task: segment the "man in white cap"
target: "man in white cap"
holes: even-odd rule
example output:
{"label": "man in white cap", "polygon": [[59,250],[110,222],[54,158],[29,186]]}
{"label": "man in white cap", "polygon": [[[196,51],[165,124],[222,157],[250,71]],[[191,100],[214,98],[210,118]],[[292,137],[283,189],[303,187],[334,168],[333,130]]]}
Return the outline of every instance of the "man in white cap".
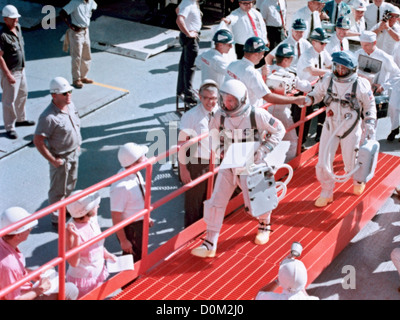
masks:
{"label": "man in white cap", "polygon": [[352,3],[353,11],[352,9],[353,14],[349,16],[351,20],[351,25],[350,29],[348,33],[348,36],[360,36],[361,32],[363,32],[366,28],[366,24],[364,15],[366,10],[366,2],[363,0],[356,0]]}
{"label": "man in white cap", "polygon": [[389,3],[385,2],[385,0],[373,0],[372,3],[368,4],[365,13],[365,17],[367,28],[367,30],[371,30],[371,28],[381,21],[386,11],[390,9],[393,5]]}
{"label": "man in white cap", "polygon": [[[191,138],[193,138],[209,131],[209,124],[218,109],[219,92],[217,82],[210,80],[205,80],[199,90],[199,95],[201,103],[183,114],[180,124],[180,130],[177,143],[182,144]],[[207,137],[196,145],[183,153],[184,157],[179,157],[179,171],[181,181],[186,184],[206,173],[209,169],[210,150]],[[205,181],[185,192],[185,220],[184,225],[187,227],[201,218],[203,213],[203,203],[206,199],[207,191],[207,181]]]}
{"label": "man in white cap", "polygon": [[228,66],[232,59],[227,55],[232,48],[234,42],[232,33],[228,30],[224,29],[220,29],[214,34],[213,39],[214,44],[215,42],[215,47],[205,51],[196,57],[195,63],[196,67],[201,70],[201,76],[202,82],[210,79],[216,82],[219,87],[224,81],[226,74],[226,70]]}
{"label": "man in white cap", "polygon": [[[70,51],[72,62],[72,69],[73,85],[77,88],[82,88],[84,84],[89,84],[94,83],[92,79],[87,78],[91,62],[91,55],[89,31],[90,20],[92,15],[92,11],[97,10],[97,3],[93,0],[72,0],[65,6],[64,6],[60,12],[60,17],[65,21],[69,28],[66,34],[69,40]],[[71,21],[67,18],[71,16]]]}
{"label": "man in white cap", "polygon": [[18,19],[21,16],[15,6],[11,5],[6,5],[1,12],[5,23],[4,27],[0,31],[0,62],[2,95],[3,117],[6,134],[9,139],[17,139],[18,137],[15,127],[30,126],[36,125],[34,121],[26,120],[25,109],[28,93],[25,69],[26,65],[24,47],[24,41]]}
{"label": "man in white cap", "polygon": [[[393,57],[389,55],[377,47],[376,33],[369,31],[365,31],[360,35],[360,40],[362,48],[355,52],[357,58],[361,55],[368,56],[382,62],[382,64],[378,79],[371,85],[375,95],[378,95],[387,93],[399,83],[400,79],[400,70],[394,61]],[[391,132],[387,138],[388,141],[393,141],[395,137],[399,132],[399,117],[400,111],[398,108],[400,100],[400,96],[392,93],[397,91],[393,89],[389,102],[389,115],[391,119]]]}
{"label": "man in white cap", "polygon": [[[255,300],[319,300],[318,297],[308,295],[305,289],[308,277],[306,268],[302,262],[298,260],[290,258],[286,258],[281,262],[278,275],[278,279],[263,287],[257,295]],[[282,287],[283,291],[282,293],[273,292],[280,287]]]}
{"label": "man in white cap", "polygon": [[[0,289],[4,289],[28,275],[31,271],[25,267],[25,259],[18,247],[22,242],[26,241],[33,227],[38,224],[37,220],[34,220],[5,235],[0,238]],[[52,287],[48,277],[40,277],[38,285],[34,286],[32,282],[28,281],[18,288],[12,291],[0,299],[13,300],[56,300],[58,297],[58,293],[48,294],[45,293]],[[0,230],[29,217],[30,215],[26,210],[20,207],[11,207],[2,212],[0,219]],[[75,285],[66,282],[65,290],[67,300],[75,300],[78,295],[78,290]]]}
{"label": "man in white cap", "polygon": [[[80,120],[77,109],[71,99],[72,88],[67,80],[61,77],[56,77],[50,81],[50,92],[52,97],[52,101],[48,107],[43,111],[39,118],[33,141],[37,149],[50,164],[50,188],[48,194],[48,201],[50,205],[55,203],[69,196],[76,186],[78,173],[78,163],[82,139],[80,131]],[[53,225],[57,225],[58,221],[58,212],[52,213],[52,221]]]}
{"label": "man in white cap", "polygon": [[377,47],[381,49],[389,55],[393,56],[398,49],[398,45],[400,42],[400,26],[398,22],[400,15],[400,10],[397,6],[392,6],[388,12],[388,20],[379,22],[379,23],[372,27],[371,31],[375,32],[377,35]]}
{"label": "man in white cap", "polygon": [[304,39],[308,39],[312,31],[316,28],[321,26],[320,12],[325,4],[322,0],[308,0],[307,5],[301,8],[294,13],[292,17],[292,23],[298,19],[303,19],[306,24],[306,29],[303,35]]}
{"label": "man in white cap", "polygon": [[[145,189],[144,180],[140,172],[136,172],[112,184],[110,190],[110,201],[111,215],[114,226],[115,225],[130,217],[144,208],[145,202]],[[120,243],[123,254],[132,254],[135,262],[140,260],[142,255],[143,218],[143,217],[142,217],[117,232],[117,236]],[[122,168],[118,173],[133,167],[138,164],[147,160],[146,155],[148,148],[147,146],[134,143],[127,143],[119,148],[118,155],[119,162]],[[150,227],[154,222],[150,220]]]}

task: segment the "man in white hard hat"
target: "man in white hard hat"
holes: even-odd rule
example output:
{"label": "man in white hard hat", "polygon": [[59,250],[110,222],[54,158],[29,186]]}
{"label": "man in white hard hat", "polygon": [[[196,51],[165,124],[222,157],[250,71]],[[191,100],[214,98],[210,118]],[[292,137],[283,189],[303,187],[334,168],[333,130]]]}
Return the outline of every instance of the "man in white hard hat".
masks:
{"label": "man in white hard hat", "polygon": [[[279,268],[278,279],[263,287],[257,295],[255,300],[319,300],[319,298],[314,296],[309,296],[305,290],[307,283],[308,276],[307,275],[307,271],[304,265],[301,261],[291,258],[287,258],[282,261]],[[281,293],[277,293],[273,291],[282,286],[283,292]]]}
{"label": "man in white hard hat", "polygon": [[0,62],[2,95],[3,117],[6,136],[10,139],[17,139],[18,137],[15,127],[23,126],[33,126],[36,122],[26,119],[25,109],[28,93],[25,69],[26,64],[24,48],[24,41],[18,20],[20,16],[16,7],[12,5],[7,5],[2,9],[2,14],[5,24],[0,31]]}
{"label": "man in white hard hat", "polygon": [[[26,241],[33,227],[38,224],[37,220],[33,220],[15,230],[8,233],[0,238],[0,289],[4,289],[28,275],[31,271],[25,267],[25,259],[18,247],[22,242]],[[18,288],[12,291],[0,299],[13,300],[54,300],[58,298],[58,293],[54,293],[47,295],[46,292],[52,287],[48,277],[40,277],[38,284],[34,286],[32,282],[28,281]],[[0,217],[0,230],[29,217],[30,215],[26,210],[20,207],[12,207],[5,210]],[[66,282],[66,299],[71,300],[75,300],[78,295],[78,290],[75,285]]]}
{"label": "man in white hard hat", "polygon": [[[50,92],[52,97],[52,101],[48,107],[43,111],[39,118],[33,141],[37,149],[50,164],[50,188],[48,194],[48,200],[49,204],[53,204],[69,196],[74,189],[77,181],[78,171],[78,162],[82,140],[80,129],[80,120],[77,109],[71,99],[72,87],[66,79],[61,77],[56,77],[50,81]],[[58,224],[58,212],[52,214],[52,224]]]}
{"label": "man in white hard hat", "polygon": [[90,20],[92,15],[92,12],[97,9],[97,3],[93,0],[73,0],[63,7],[60,13],[61,18],[65,21],[69,28],[65,36],[68,37],[72,62],[72,69],[73,85],[77,88],[82,88],[84,84],[89,84],[94,83],[92,79],[87,78],[91,62],[91,53],[89,31]]}
{"label": "man in white hard hat", "polygon": [[[110,190],[110,199],[111,215],[114,226],[115,225],[130,217],[144,208],[145,202],[145,189],[144,180],[140,172],[136,172],[112,184]],[[132,254],[135,262],[140,260],[142,255],[143,217],[142,217],[117,232],[117,236],[120,243],[123,254]],[[127,143],[119,148],[118,155],[119,162],[122,168],[118,173],[133,167],[138,164],[147,160],[146,155],[148,148],[147,146],[134,143]],[[151,227],[154,221],[149,220]]]}

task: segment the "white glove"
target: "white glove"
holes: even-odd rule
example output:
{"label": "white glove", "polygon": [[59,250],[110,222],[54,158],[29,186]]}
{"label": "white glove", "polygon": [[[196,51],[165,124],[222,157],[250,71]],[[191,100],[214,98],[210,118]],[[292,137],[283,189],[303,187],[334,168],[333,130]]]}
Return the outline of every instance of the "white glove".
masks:
{"label": "white glove", "polygon": [[270,149],[264,145],[260,145],[256,151],[254,159],[254,163],[256,164],[260,164],[264,162],[266,163],[265,158],[270,151]]}
{"label": "white glove", "polygon": [[369,123],[365,123],[365,138],[369,140],[376,140],[376,132],[375,127],[374,125]]}
{"label": "white glove", "polygon": [[307,107],[312,105],[313,103],[313,99],[311,98],[307,95],[305,98],[305,105],[299,107]]}

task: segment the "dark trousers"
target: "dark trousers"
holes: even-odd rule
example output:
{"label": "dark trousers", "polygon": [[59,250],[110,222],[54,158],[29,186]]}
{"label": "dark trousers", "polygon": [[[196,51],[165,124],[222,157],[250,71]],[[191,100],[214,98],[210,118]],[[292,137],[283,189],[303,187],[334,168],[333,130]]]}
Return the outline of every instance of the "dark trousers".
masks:
{"label": "dark trousers", "polygon": [[195,60],[198,54],[199,50],[199,42],[198,38],[194,39],[193,38],[189,38],[184,34],[180,31],[179,40],[182,47],[182,52],[179,64],[179,68],[177,88],[177,95],[183,94],[186,96],[193,97],[194,95],[192,88],[193,79],[196,67],[195,66]]}
{"label": "dark trousers", "polygon": [[269,43],[269,49],[272,50],[279,44],[284,40],[286,39],[286,38],[283,27],[277,27],[267,26],[267,35]]}
{"label": "dark trousers", "polygon": [[[207,180],[185,192],[185,213],[184,224],[185,228],[189,226],[203,217],[203,203],[207,197]],[[209,164],[201,164],[199,159],[198,164],[194,164],[188,163],[187,168],[190,173],[191,179],[193,180],[208,172],[209,168]]]}
{"label": "dark trousers", "polygon": [[[132,244],[133,253],[133,257],[135,262],[140,260],[142,256],[143,233],[143,220],[138,220],[126,226],[124,229],[126,237]],[[122,253],[125,255],[130,253],[124,252]]]}

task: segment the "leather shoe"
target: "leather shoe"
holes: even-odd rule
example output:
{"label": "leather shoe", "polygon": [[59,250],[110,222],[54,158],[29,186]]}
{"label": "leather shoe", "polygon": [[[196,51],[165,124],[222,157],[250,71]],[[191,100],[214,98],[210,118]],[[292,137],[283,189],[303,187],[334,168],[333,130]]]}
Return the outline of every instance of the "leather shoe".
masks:
{"label": "leather shoe", "polygon": [[197,100],[192,96],[185,96],[184,101],[186,103],[191,105],[195,105],[197,104]]}
{"label": "leather shoe", "polygon": [[81,82],[85,84],[92,84],[94,81],[91,79],[87,78],[83,78],[82,80],[81,78]]}
{"label": "leather shoe", "polygon": [[392,130],[388,137],[387,136],[387,141],[394,141],[396,135],[399,134],[399,128]]}
{"label": "leather shoe", "polygon": [[14,140],[18,138],[18,136],[15,130],[10,130],[12,131],[6,131],[6,134],[9,139],[14,139]]}
{"label": "leather shoe", "polygon": [[16,127],[27,126],[34,126],[35,124],[35,122],[34,121],[26,120],[24,121],[16,122],[15,125]]}
{"label": "leather shoe", "polygon": [[83,84],[81,80],[77,80],[73,82],[73,86],[76,88],[81,89],[79,88],[83,88]]}

